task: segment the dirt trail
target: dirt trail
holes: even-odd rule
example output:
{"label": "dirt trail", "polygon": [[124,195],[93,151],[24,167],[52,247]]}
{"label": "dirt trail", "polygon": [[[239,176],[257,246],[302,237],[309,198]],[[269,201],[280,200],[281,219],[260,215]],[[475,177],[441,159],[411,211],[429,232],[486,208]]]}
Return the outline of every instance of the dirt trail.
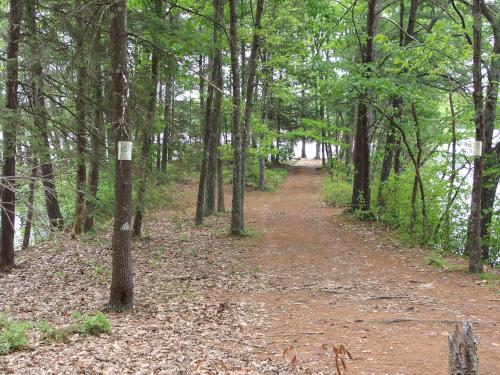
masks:
{"label": "dirt trail", "polygon": [[389,247],[365,226],[346,222],[341,215],[341,210],[324,207],[321,203],[320,194],[322,175],[316,171],[316,164],[309,162],[293,169],[279,193],[250,193],[246,201],[249,227],[255,227],[260,235],[256,246],[241,260],[252,265],[263,284],[260,289],[234,297],[240,300],[261,302],[263,308],[261,325],[252,328],[255,347],[263,357],[271,357],[276,361],[283,361],[282,352],[289,344],[294,346],[299,364],[299,373],[333,373],[333,362],[321,348],[322,344],[343,344],[354,356],[354,361],[346,361],[350,374],[444,374],[447,370],[447,332],[453,329],[455,321],[471,320],[479,340],[481,374],[500,374],[500,296],[465,273],[437,271],[424,264],[423,253]]}

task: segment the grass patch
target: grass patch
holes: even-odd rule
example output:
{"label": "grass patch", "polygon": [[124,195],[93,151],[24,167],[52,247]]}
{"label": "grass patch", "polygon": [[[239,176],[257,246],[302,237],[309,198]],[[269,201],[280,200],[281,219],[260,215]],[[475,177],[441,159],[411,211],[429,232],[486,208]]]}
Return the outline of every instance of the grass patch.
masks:
{"label": "grass patch", "polygon": [[255,229],[251,228],[247,228],[237,234],[236,235],[237,237],[246,238],[255,238],[258,236],[258,232]]}
{"label": "grass patch", "polygon": [[93,266],[92,273],[92,277],[103,283],[111,280],[112,273],[110,269],[104,266],[98,264],[94,264]]}
{"label": "grass patch", "polygon": [[103,333],[110,333],[111,329],[111,326],[107,316],[98,310],[94,315],[82,315],[77,312],[73,314],[74,323],[63,327],[53,327],[50,323],[43,321],[38,324],[38,330],[41,336],[44,341],[49,341],[66,342],[72,335],[79,334],[83,336],[98,336]]}
{"label": "grass patch", "polygon": [[0,355],[5,355],[15,351],[21,350],[27,347],[29,342],[26,333],[28,330],[32,328],[32,324],[29,322],[19,322],[11,319],[5,315],[1,314],[0,317]]}
{"label": "grass patch", "polygon": [[332,181],[328,178],[325,178],[323,185],[323,201],[330,206],[344,207],[348,207],[350,205],[352,197],[352,184],[348,182],[344,181],[338,181],[336,180]]}
{"label": "grass patch", "polygon": [[438,252],[432,252],[432,253],[426,256],[425,259],[426,264],[442,270],[449,270],[451,271],[458,270],[460,267],[444,258],[442,254]]}

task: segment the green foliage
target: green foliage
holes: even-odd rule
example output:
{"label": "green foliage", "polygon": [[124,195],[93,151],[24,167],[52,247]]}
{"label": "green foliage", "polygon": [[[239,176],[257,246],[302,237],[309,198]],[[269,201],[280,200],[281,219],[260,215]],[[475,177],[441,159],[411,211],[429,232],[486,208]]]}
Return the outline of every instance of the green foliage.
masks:
{"label": "green foliage", "polygon": [[425,262],[429,265],[433,266],[439,269],[448,270],[457,270],[458,268],[456,265],[450,262],[446,259],[444,258],[442,253],[440,252],[435,251],[425,257]]}
{"label": "green foliage", "polygon": [[339,207],[347,207],[351,204],[352,190],[352,184],[344,181],[340,181],[336,180],[332,181],[327,177],[323,182],[323,200],[329,205]]}
{"label": "green foliage", "polygon": [[105,267],[100,265],[96,265],[93,269],[92,271],[92,275],[96,278],[104,282],[110,280],[111,278],[111,270]]}
{"label": "green foliage", "polygon": [[109,333],[111,330],[111,326],[109,321],[105,314],[98,310],[94,315],[85,315],[75,314],[74,317],[77,322],[77,328],[79,333],[85,335],[99,336],[102,333]]}
{"label": "green foliage", "polygon": [[66,342],[72,335],[77,334],[84,336],[90,335],[94,336],[98,336],[103,333],[111,333],[111,326],[107,316],[98,310],[94,315],[82,315],[77,312],[73,313],[74,323],[63,327],[56,327],[45,321],[40,322],[37,327],[42,339],[46,341]]}
{"label": "green foliage", "polygon": [[14,321],[4,314],[0,315],[0,316],[0,355],[5,355],[10,353],[14,351],[21,350],[28,346],[28,338],[25,332],[33,327],[30,322],[22,322]]}

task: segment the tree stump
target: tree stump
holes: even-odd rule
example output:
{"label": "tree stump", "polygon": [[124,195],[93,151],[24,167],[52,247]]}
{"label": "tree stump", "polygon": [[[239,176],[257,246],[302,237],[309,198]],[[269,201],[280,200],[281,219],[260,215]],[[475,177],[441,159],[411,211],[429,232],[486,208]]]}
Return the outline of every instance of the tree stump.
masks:
{"label": "tree stump", "polygon": [[455,331],[448,334],[449,352],[449,356],[448,375],[479,375],[479,360],[476,351],[476,344],[471,325],[468,321],[464,321],[462,327],[457,324],[455,327]]}

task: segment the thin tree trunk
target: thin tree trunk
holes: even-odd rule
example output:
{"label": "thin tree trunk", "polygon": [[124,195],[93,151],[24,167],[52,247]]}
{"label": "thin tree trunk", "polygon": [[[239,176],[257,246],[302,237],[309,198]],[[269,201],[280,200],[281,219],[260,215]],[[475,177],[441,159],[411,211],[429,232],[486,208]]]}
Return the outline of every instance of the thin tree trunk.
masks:
{"label": "thin tree trunk", "polygon": [[451,171],[449,181],[449,185],[447,197],[447,202],[443,216],[444,223],[445,239],[445,249],[449,250],[449,246],[451,238],[451,234],[450,230],[451,226],[450,215],[450,209],[453,202],[453,194],[456,176],[456,148],[457,144],[456,129],[456,117],[453,98],[453,94],[451,91],[448,96],[449,96],[449,102],[451,117]]}
{"label": "thin tree trunk", "polygon": [[216,212],[217,182],[218,159],[220,142],[221,126],[222,100],[223,81],[222,72],[222,64],[221,60],[222,56],[221,50],[219,45],[222,35],[221,24],[223,23],[224,9],[224,2],[221,0],[214,0],[213,4],[215,13],[213,40],[214,49],[213,60],[212,84],[215,85],[214,92],[214,98],[212,107],[210,124],[211,128],[210,135],[210,142],[208,164],[208,173],[206,199],[204,212],[204,216],[212,215]]}
{"label": "thin tree trunk", "polygon": [[26,219],[25,224],[23,235],[22,249],[26,249],[30,243],[32,229],[34,216],[34,201],[36,184],[37,172],[37,161],[34,156],[32,159],[32,167],[31,178],[28,189],[29,189],[27,205]]}
{"label": "thin tree trunk", "polygon": [[[145,209],[144,204],[147,185],[148,180],[151,174],[151,164],[150,159],[153,130],[153,126],[156,112],[156,106],[158,82],[159,51],[153,46],[151,58],[151,72],[149,98],[146,123],[143,130],[142,136],[141,163],[139,171],[139,186],[137,192],[137,199],[133,225],[132,236],[137,237],[141,237],[143,218]],[[163,14],[162,0],[155,0],[154,4],[155,8],[155,13],[158,18],[162,18]]]}
{"label": "thin tree trunk", "polygon": [[[474,162],[474,169],[470,216],[469,220],[470,224],[470,235],[468,243],[469,263],[469,272],[475,273],[484,271],[481,259],[481,203],[484,155],[482,152],[480,156],[476,156]],[[474,111],[475,115],[474,120],[476,131],[476,141],[484,143],[483,105],[483,101],[481,68],[481,40],[482,28],[481,5],[481,0],[473,0],[473,80],[474,88],[473,92],[474,104]]]}
{"label": "thin tree trunk", "polygon": [[[395,128],[390,123],[388,127],[385,145],[384,154],[381,170],[379,189],[377,197],[377,202],[379,209],[384,209],[385,205],[385,197],[384,186],[390,176],[390,172],[392,168],[395,150],[396,140]],[[396,118],[400,118],[402,110],[402,100],[399,98],[393,98],[393,107],[397,109]]]}
{"label": "thin tree trunk", "polygon": [[[370,210],[370,158],[369,127],[368,100],[366,91],[360,95],[360,99],[358,105],[358,113],[354,153],[353,157],[354,161],[354,173],[353,190],[351,206],[351,210]],[[368,4],[367,29],[367,40],[362,52],[362,61],[366,68],[369,64],[373,62],[374,56],[374,38],[376,15],[376,11],[378,4],[378,0],[370,0]],[[364,78],[368,80],[368,75]]]}
{"label": "thin tree trunk", "polygon": [[170,72],[167,72],[167,78],[165,90],[164,116],[163,142],[162,144],[161,167],[161,171],[166,172],[168,159],[168,155],[170,140],[170,134],[172,115],[171,117],[172,107],[172,94],[173,78]]}
{"label": "thin tree trunk", "polygon": [[[112,263],[112,278],[109,305],[112,310],[129,310],[133,308],[133,283],[131,249],[131,219],[132,207],[131,203],[132,189],[132,160],[117,160],[115,166],[115,200],[112,251],[113,258]],[[111,20],[110,33],[111,67],[112,83],[112,122],[116,138],[120,141],[130,141],[131,130],[127,120],[126,112],[128,96],[127,77],[127,43],[126,0],[117,0],[110,5]]]}
{"label": "thin tree trunk", "polygon": [[[156,137],[156,167],[157,171],[161,171],[161,158],[162,152],[161,146],[162,148],[161,141],[161,134],[157,132]],[[158,101],[160,104],[163,103],[163,89],[161,81],[159,83],[159,90]]]}
{"label": "thin tree trunk", "polygon": [[[76,191],[76,198],[72,236],[77,236],[83,233],[85,217],[86,170],[86,148],[87,144],[86,133],[86,107],[85,103],[87,74],[83,39],[80,34],[84,29],[83,22],[79,17],[78,19],[77,32],[73,32],[72,36],[76,43],[76,48],[78,52],[77,58],[76,85],[75,105],[76,111],[77,128],[75,133],[76,139],[76,181],[75,185]],[[80,6],[81,4],[78,0],[77,4]]]}
{"label": "thin tree trunk", "polygon": [[229,0],[230,14],[230,35],[229,39],[231,59],[232,87],[232,137],[231,141],[233,150],[233,190],[231,220],[231,230],[232,234],[238,235],[242,233],[244,226],[243,218],[242,195],[241,189],[242,185],[242,157],[241,152],[242,144],[241,137],[240,110],[241,102],[240,79],[239,81],[240,73],[237,45],[237,23],[236,0]]}
{"label": "thin tree trunk", "polygon": [[36,37],[37,33],[35,2],[27,1],[26,3],[27,31],[30,36],[30,57],[32,62],[30,66],[32,107],[33,107],[34,135],[33,140],[34,148],[40,160],[41,179],[44,189],[45,203],[48,217],[51,228],[63,229],[64,223],[59,204],[58,196],[54,178],[53,165],[50,154],[50,146],[47,127],[47,114],[43,92],[43,71],[41,57],[43,55],[40,50],[42,48]]}
{"label": "thin tree trunk", "polygon": [[250,125],[253,108],[253,104],[255,85],[255,81],[257,65],[258,53],[260,45],[260,34],[261,22],[264,6],[264,0],[258,0],[257,2],[254,27],[254,31],[250,56],[248,66],[245,107],[242,131],[241,144],[241,187],[240,191],[241,197],[241,201],[240,222],[241,226],[239,231],[240,233],[244,231],[244,199],[246,180],[246,174],[248,159],[248,150],[250,138]]}
{"label": "thin tree trunk", "polygon": [[4,120],[3,131],[3,169],[2,173],[3,179],[1,217],[1,233],[0,270],[9,269],[15,265],[14,254],[15,214],[15,189],[16,139],[17,137],[16,130],[18,126],[18,74],[19,70],[18,55],[21,21],[21,0],[10,0],[9,27],[7,55],[6,108],[9,114],[9,119]]}
{"label": "thin tree trunk", "polygon": [[94,42],[94,71],[95,75],[94,92],[93,124],[91,138],[91,157],[89,179],[89,197],[86,208],[86,216],[84,228],[85,232],[92,230],[94,226],[94,217],[97,205],[97,196],[99,185],[100,172],[99,169],[102,156],[101,147],[101,138],[103,131],[103,126],[104,122],[102,105],[103,97],[102,89],[103,81],[103,74],[100,59],[101,55],[100,36],[100,30],[96,30],[98,36]]}
{"label": "thin tree trunk", "polygon": [[484,0],[481,1],[482,12],[490,23],[493,30],[493,54],[489,70],[488,79],[488,88],[485,103],[484,116],[483,120],[485,129],[484,162],[483,188],[481,197],[482,211],[481,229],[482,247],[482,256],[484,260],[490,260],[490,225],[492,220],[497,188],[500,178],[500,145],[500,141],[493,147],[493,137],[496,115],[496,110],[498,98],[498,83],[500,79],[500,22],[498,22],[498,14],[496,17]]}

